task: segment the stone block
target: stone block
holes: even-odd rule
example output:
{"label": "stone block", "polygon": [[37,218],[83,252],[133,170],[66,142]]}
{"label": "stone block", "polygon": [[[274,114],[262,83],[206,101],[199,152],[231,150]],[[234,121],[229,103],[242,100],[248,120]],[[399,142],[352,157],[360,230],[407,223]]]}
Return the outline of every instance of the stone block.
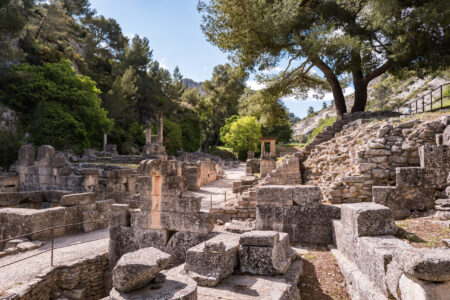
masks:
{"label": "stone block", "polygon": [[429,169],[417,167],[403,167],[401,168],[396,168],[396,186],[414,187],[418,187],[431,188],[436,186],[437,181],[436,177],[436,173],[433,169]]}
{"label": "stone block", "polygon": [[296,186],[293,190],[293,200],[297,205],[301,205],[318,203],[322,200],[322,196],[320,188],[318,186],[298,185],[300,186]]}
{"label": "stone block", "polygon": [[127,293],[118,291],[117,289],[113,288],[110,293],[110,300],[134,300],[138,299],[155,300],[169,299],[174,300],[197,300],[197,285],[195,281],[189,277],[178,272],[169,271],[166,275],[166,280],[161,283],[151,282],[141,289]]}
{"label": "stone block", "polygon": [[78,194],[70,194],[62,196],[60,201],[60,205],[65,207],[72,206],[80,205],[91,204],[95,202],[95,193],[80,193]]}
{"label": "stone block", "polygon": [[273,275],[284,274],[289,268],[291,264],[291,255],[292,255],[290,247],[288,234],[284,233],[280,233],[280,240],[274,247],[249,246],[241,245],[239,252],[240,272],[247,272],[252,274],[267,275]]}
{"label": "stone block", "polygon": [[190,196],[192,197],[186,196],[182,196],[176,199],[175,199],[174,203],[173,208],[175,212],[188,213],[195,213],[200,211],[202,198],[200,197]]}
{"label": "stone block", "polygon": [[433,249],[423,248],[411,248],[409,249],[397,249],[394,254],[394,258],[398,266],[407,274],[421,280],[430,281],[450,281],[450,249],[448,248],[441,249],[437,248]]}
{"label": "stone block", "polygon": [[431,282],[425,281],[411,277],[406,274],[402,274],[399,280],[398,289],[402,299],[426,300],[427,299],[444,300],[448,299],[448,295],[450,295],[450,281],[440,282]]}
{"label": "stone block", "polygon": [[18,157],[18,165],[23,166],[30,166],[34,164],[35,158],[35,150],[33,146],[29,145],[24,145],[19,148]]}
{"label": "stone block", "polygon": [[445,145],[440,146],[430,145],[422,146],[419,149],[420,166],[423,168],[434,169],[441,169],[450,170],[450,150],[449,146]]}
{"label": "stone block", "polygon": [[50,167],[56,152],[55,151],[54,147],[53,147],[49,145],[43,145],[39,147],[37,155],[37,160],[36,164],[39,166],[46,166]]}
{"label": "stone block", "polygon": [[358,236],[392,235],[396,233],[397,228],[393,219],[391,210],[387,207],[374,203],[356,203],[352,204],[343,204],[341,208],[341,219],[345,227],[348,226],[352,233]]}
{"label": "stone block", "polygon": [[250,246],[274,247],[278,242],[279,240],[279,233],[275,231],[252,231],[241,234],[239,242],[241,245]]}
{"label": "stone block", "polygon": [[80,222],[84,224],[81,225],[83,232],[91,232],[96,230],[100,227],[100,223],[101,219],[99,217],[99,213],[95,210],[87,210],[89,211],[85,211],[81,212],[81,218]]}
{"label": "stone block", "polygon": [[170,255],[155,248],[149,247],[151,248],[145,248],[129,253],[123,255],[119,260],[113,270],[113,285],[115,289],[124,292],[128,292],[136,290],[145,286],[167,265],[168,265],[171,259]]}
{"label": "stone block", "polygon": [[215,286],[222,280],[228,277],[233,273],[234,269],[237,265],[237,257],[239,246],[239,235],[222,233],[216,236],[211,239],[193,247],[187,250],[186,255],[186,262],[184,269],[189,275],[192,278],[201,286]]}
{"label": "stone block", "polygon": [[442,135],[443,145],[450,146],[450,126],[446,126],[446,127]]}
{"label": "stone block", "polygon": [[261,186],[258,188],[257,203],[260,204],[272,205],[283,206],[293,206],[293,191],[297,186],[281,185],[267,185],[265,186]]}

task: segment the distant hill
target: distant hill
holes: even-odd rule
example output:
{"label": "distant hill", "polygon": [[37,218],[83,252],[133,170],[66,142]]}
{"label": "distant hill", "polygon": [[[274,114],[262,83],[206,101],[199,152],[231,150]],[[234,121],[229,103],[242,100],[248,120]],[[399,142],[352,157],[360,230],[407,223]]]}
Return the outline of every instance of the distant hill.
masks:
{"label": "distant hill", "polygon": [[185,85],[187,89],[191,89],[193,88],[200,89],[201,85],[202,87],[203,82],[195,82],[194,80],[187,78],[183,78],[182,81],[184,85]]}

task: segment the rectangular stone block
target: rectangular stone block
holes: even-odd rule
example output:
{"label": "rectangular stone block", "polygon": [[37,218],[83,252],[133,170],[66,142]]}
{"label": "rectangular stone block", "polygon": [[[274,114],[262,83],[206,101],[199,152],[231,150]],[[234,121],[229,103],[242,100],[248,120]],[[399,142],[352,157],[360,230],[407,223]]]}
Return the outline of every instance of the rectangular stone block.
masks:
{"label": "rectangular stone block", "polygon": [[95,193],[81,193],[77,194],[70,194],[62,196],[60,201],[60,205],[65,207],[70,206],[83,205],[87,204],[91,204],[95,202]]}
{"label": "rectangular stone block", "polygon": [[200,212],[187,214],[179,213],[165,212],[161,212],[161,225],[162,229],[174,231],[190,232],[199,233],[207,233],[211,232],[214,226],[215,220],[213,215],[208,213]]}
{"label": "rectangular stone block", "polygon": [[421,146],[419,149],[420,166],[423,168],[434,169],[443,169],[450,170],[450,146],[444,145],[437,146],[435,145],[427,145],[425,146]]}
{"label": "rectangular stone block", "polygon": [[300,185],[296,186],[293,190],[293,200],[297,205],[314,204],[320,203],[321,199],[322,201],[322,196],[320,188],[318,186]]}
{"label": "rectangular stone block", "polygon": [[[222,280],[228,277],[233,273],[234,269],[237,265],[237,257],[239,246],[239,235],[233,234],[219,234],[211,239],[195,246],[187,250],[186,255],[186,263],[184,268],[197,283],[202,286],[215,286]],[[211,251],[211,244],[215,250],[219,244],[220,251]]]}
{"label": "rectangular stone block", "polygon": [[293,206],[293,191],[297,186],[283,185],[268,185],[266,186],[260,186],[258,190],[258,194],[257,199],[258,204],[262,204],[280,206]]}
{"label": "rectangular stone block", "polygon": [[437,182],[436,174],[435,170],[417,167],[403,167],[401,168],[396,168],[396,186],[415,187],[425,187],[430,188],[435,187]]}
{"label": "rectangular stone block", "polygon": [[252,231],[244,233],[240,236],[239,244],[243,245],[250,246],[268,246],[272,247],[278,243],[279,239],[279,233],[275,231]]}
{"label": "rectangular stone block", "polygon": [[344,227],[348,227],[351,232],[357,236],[366,236],[389,235],[395,234],[397,229],[392,215],[392,211],[387,207],[374,203],[365,203],[343,204],[341,208],[341,217]]}
{"label": "rectangular stone block", "polygon": [[195,213],[200,211],[201,207],[201,202],[202,198],[200,197],[182,197],[184,196],[177,198],[174,202],[174,210],[175,212],[188,213]]}

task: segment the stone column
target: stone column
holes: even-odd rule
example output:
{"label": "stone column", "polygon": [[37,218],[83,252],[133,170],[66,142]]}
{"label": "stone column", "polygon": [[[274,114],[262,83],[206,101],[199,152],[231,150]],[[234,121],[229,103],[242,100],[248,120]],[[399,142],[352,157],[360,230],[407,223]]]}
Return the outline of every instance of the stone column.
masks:
{"label": "stone column", "polygon": [[160,110],[160,112],[158,112],[158,119],[159,123],[158,132],[158,142],[161,144],[163,144],[163,114]]}
{"label": "stone column", "polygon": [[270,156],[271,158],[275,158],[276,156],[275,140],[271,140],[270,143]]}
{"label": "stone column", "polygon": [[107,141],[107,135],[108,134],[104,133],[103,140],[103,150],[106,151]]}
{"label": "stone column", "polygon": [[147,125],[146,130],[146,135],[145,133],[146,139],[145,145],[146,144],[151,144],[152,137],[152,133],[150,121]]}
{"label": "stone column", "polygon": [[261,142],[261,159],[264,159],[265,157],[265,142],[263,139]]}

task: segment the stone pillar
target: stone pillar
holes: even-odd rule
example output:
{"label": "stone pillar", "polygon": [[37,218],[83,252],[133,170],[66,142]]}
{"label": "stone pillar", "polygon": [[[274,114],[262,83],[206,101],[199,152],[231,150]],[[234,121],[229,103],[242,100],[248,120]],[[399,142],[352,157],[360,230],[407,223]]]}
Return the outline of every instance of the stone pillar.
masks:
{"label": "stone pillar", "polygon": [[163,114],[160,110],[160,112],[158,112],[158,119],[159,123],[158,132],[158,142],[161,144],[163,144]]}
{"label": "stone pillar", "polygon": [[270,143],[270,156],[271,158],[275,158],[276,156],[275,140],[271,140]]}
{"label": "stone pillar", "polygon": [[261,141],[261,159],[265,158],[265,141]]}
{"label": "stone pillar", "polygon": [[145,144],[151,144],[152,137],[152,133],[150,121],[147,125],[146,130],[145,137],[146,135],[146,140]]}
{"label": "stone pillar", "polygon": [[108,134],[104,133],[103,140],[103,151],[106,151],[107,141],[107,135]]}
{"label": "stone pillar", "polygon": [[247,153],[247,159],[254,159],[254,152],[251,150],[250,149]]}

